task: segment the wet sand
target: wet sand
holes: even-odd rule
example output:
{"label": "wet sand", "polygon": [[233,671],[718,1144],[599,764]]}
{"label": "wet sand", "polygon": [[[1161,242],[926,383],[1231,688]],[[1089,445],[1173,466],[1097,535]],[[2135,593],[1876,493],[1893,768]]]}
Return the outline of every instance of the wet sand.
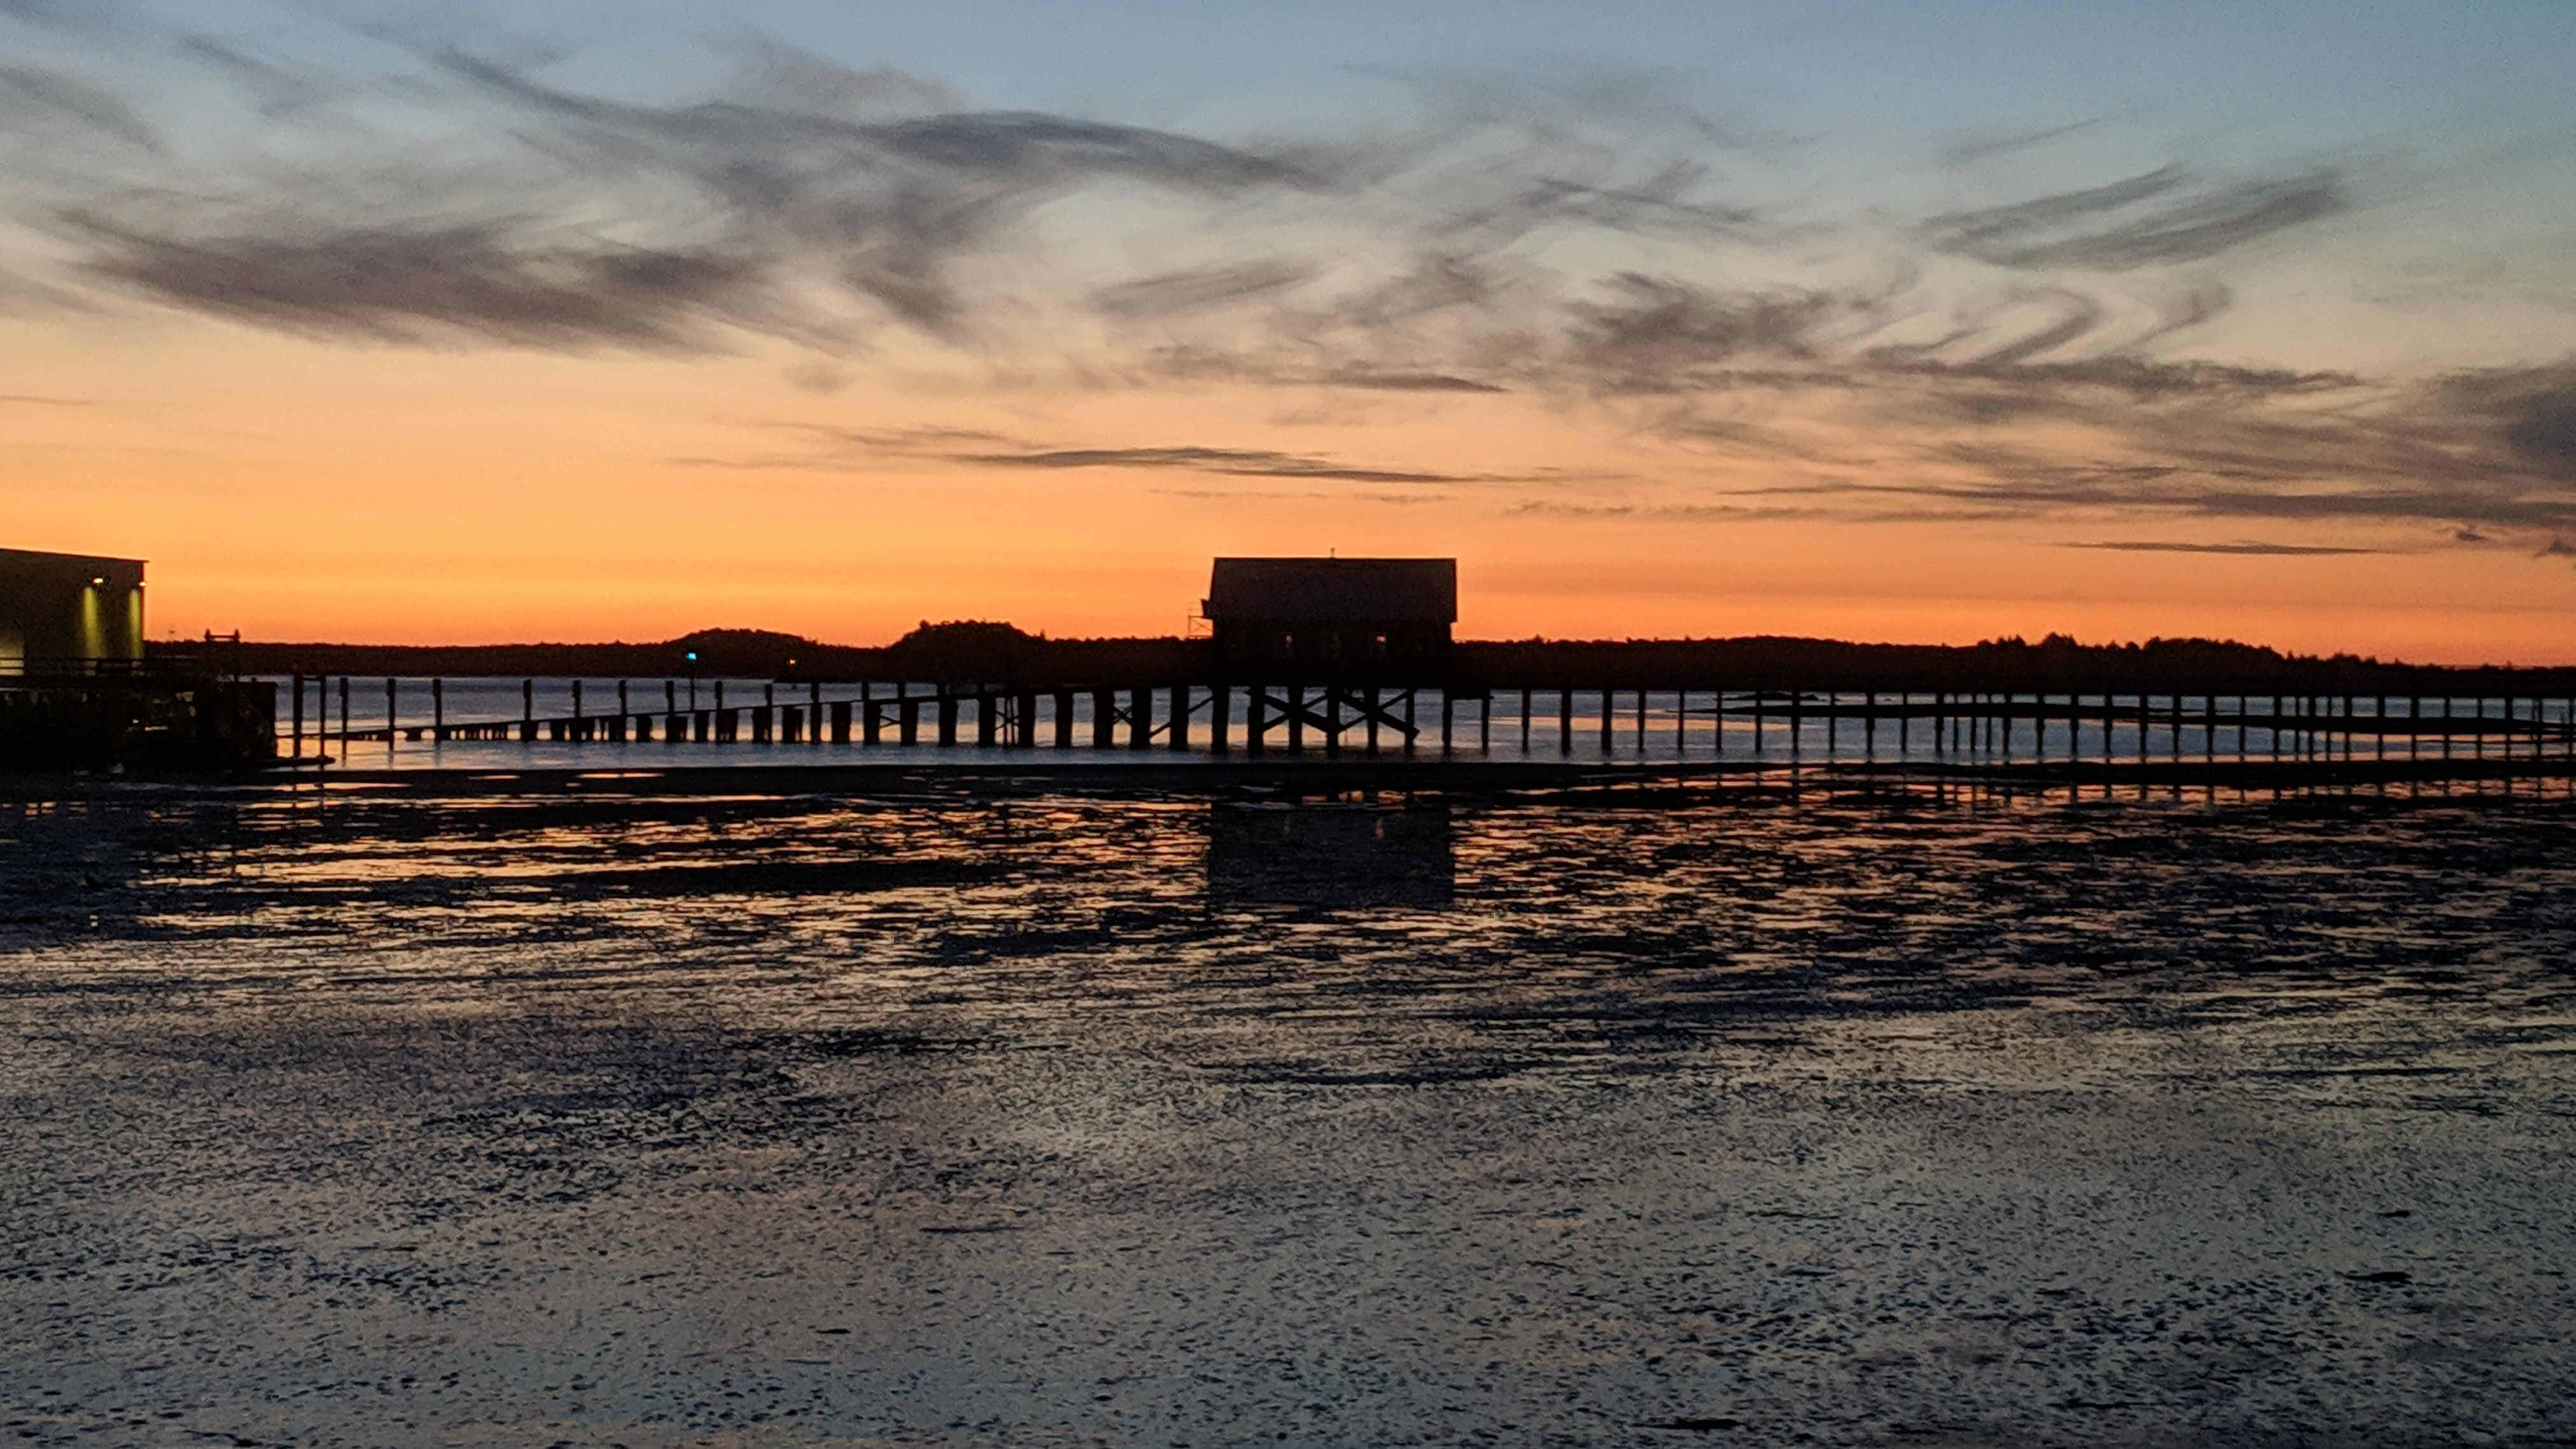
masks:
{"label": "wet sand", "polygon": [[864,798],[771,791],[570,800],[558,796],[149,792],[0,808],[0,1426],[22,1442],[82,1444],[2436,1444],[2576,1441],[2576,1209],[2576,813],[2562,798],[2069,804],[2060,799],[1410,800],[1366,808],[1045,789]]}

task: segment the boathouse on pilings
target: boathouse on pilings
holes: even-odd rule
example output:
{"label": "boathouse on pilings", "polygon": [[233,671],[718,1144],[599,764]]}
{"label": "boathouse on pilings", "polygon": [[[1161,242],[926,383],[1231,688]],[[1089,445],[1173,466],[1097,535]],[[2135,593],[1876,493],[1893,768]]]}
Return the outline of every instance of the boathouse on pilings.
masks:
{"label": "boathouse on pilings", "polygon": [[1393,675],[1416,679],[1447,668],[1457,611],[1456,560],[1444,558],[1235,558],[1214,559],[1210,589],[1200,611],[1210,623],[1219,672],[1234,678],[1287,675],[1311,678]]}
{"label": "boathouse on pilings", "polygon": [[275,686],[225,669],[212,651],[165,646],[147,660],[144,647],[144,562],[132,559],[0,548],[0,772],[140,768],[196,770],[256,767],[275,758]]}
{"label": "boathouse on pilings", "polygon": [[143,659],[144,563],[139,560],[0,548],[0,674],[15,676],[80,675],[129,672]]}

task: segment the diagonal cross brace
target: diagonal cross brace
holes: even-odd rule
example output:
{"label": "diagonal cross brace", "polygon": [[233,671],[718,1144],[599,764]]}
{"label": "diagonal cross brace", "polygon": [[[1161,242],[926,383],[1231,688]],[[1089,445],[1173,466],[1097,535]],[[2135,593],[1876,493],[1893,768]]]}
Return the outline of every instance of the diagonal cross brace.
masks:
{"label": "diagonal cross brace", "polygon": [[1414,691],[1406,688],[1381,696],[1376,708],[1370,708],[1363,693],[1339,686],[1326,686],[1323,695],[1302,705],[1293,702],[1287,695],[1273,694],[1268,687],[1254,687],[1251,692],[1266,713],[1283,725],[1293,718],[1330,739],[1335,733],[1323,706],[1337,701],[1345,712],[1340,719],[1340,732],[1346,735],[1355,729],[1364,729],[1372,720],[1407,740],[1418,738],[1421,729],[1408,723],[1395,711],[1412,698]]}

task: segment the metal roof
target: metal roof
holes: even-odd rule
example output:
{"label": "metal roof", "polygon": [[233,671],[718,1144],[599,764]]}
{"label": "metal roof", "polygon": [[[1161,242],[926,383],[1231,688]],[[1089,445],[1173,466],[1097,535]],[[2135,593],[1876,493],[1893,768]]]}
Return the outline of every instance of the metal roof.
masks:
{"label": "metal roof", "polygon": [[1448,558],[1288,558],[1215,558],[1209,594],[1202,608],[1207,618],[1299,622],[1367,622],[1452,623],[1456,620],[1456,562]]}
{"label": "metal roof", "polygon": [[25,567],[52,567],[73,568],[94,565],[116,565],[140,568],[148,561],[116,556],[97,556],[0,547],[0,561]]}

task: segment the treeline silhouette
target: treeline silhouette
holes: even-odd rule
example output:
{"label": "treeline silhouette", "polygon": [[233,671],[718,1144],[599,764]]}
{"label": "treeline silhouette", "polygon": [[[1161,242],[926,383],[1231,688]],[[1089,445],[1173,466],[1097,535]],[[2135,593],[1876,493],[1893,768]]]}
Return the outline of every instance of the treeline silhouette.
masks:
{"label": "treeline silhouette", "polygon": [[[2454,667],[2417,665],[2349,655],[2297,655],[2233,641],[2158,638],[2141,643],[2088,644],[2054,633],[2035,643],[2013,636],[1962,646],[1874,644],[1778,636],[1708,639],[1460,641],[1442,678],[1403,681],[1465,689],[1538,687],[1877,691],[1891,693],[2103,693],[2576,695],[2576,668]],[[770,631],[718,629],[650,643],[411,646],[246,642],[226,653],[243,673],[471,677],[722,677],[853,683],[867,680],[1079,687],[1207,680],[1215,664],[1207,641],[1172,638],[1051,639],[987,620],[924,624],[884,647],[841,646]]]}

